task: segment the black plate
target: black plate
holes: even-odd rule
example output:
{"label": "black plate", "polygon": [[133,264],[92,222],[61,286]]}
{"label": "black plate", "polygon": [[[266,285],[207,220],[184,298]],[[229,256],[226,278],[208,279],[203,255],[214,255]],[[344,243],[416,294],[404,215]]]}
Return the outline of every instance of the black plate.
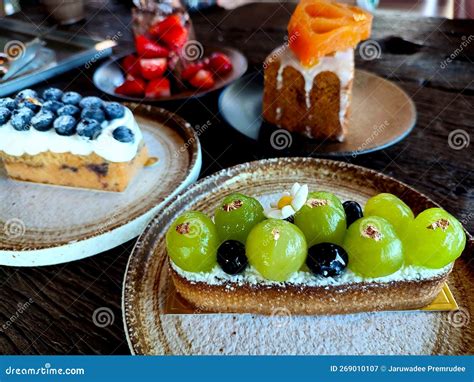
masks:
{"label": "black plate", "polygon": [[215,86],[204,91],[196,92],[191,90],[178,93],[167,97],[163,97],[158,99],[154,99],[126,96],[115,93],[115,88],[123,83],[125,79],[124,73],[120,65],[121,60],[130,53],[115,57],[107,61],[96,70],[93,77],[93,81],[96,87],[105,93],[124,100],[139,102],[147,101],[148,102],[158,102],[182,100],[192,97],[200,97],[224,87],[240,77],[246,72],[248,65],[247,60],[243,54],[239,51],[231,48],[223,47],[216,47],[206,46],[204,49],[204,56],[208,56],[214,52],[222,52],[229,56],[233,64],[233,71],[223,78],[217,80]]}
{"label": "black plate", "polygon": [[236,81],[222,92],[219,99],[219,111],[228,124],[247,137],[258,142],[259,147],[266,151],[266,156],[296,155],[334,157],[355,156],[384,149],[401,141],[412,131],[416,121],[416,110],[412,99],[397,85],[378,76],[362,70],[355,70],[353,86],[350,121],[347,135],[344,142],[318,141],[310,139],[298,134],[294,134],[278,127],[264,122],[262,116],[262,103],[264,82],[261,73],[250,73]]}

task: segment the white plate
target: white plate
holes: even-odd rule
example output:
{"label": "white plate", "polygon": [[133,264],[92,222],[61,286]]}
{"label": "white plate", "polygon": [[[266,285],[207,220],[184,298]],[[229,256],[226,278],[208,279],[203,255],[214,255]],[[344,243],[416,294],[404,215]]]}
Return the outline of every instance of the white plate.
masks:
{"label": "white plate", "polygon": [[14,181],[7,178],[5,170],[0,166],[0,265],[19,266],[33,266],[50,265],[68,262],[91,256],[115,247],[139,235],[146,226],[160,206],[198,178],[202,161],[199,140],[191,126],[179,117],[162,109],[146,105],[129,104],[144,134],[144,138],[151,156],[159,157],[158,163],[151,167],[143,169],[133,180],[125,192],[117,193],[86,190]]}

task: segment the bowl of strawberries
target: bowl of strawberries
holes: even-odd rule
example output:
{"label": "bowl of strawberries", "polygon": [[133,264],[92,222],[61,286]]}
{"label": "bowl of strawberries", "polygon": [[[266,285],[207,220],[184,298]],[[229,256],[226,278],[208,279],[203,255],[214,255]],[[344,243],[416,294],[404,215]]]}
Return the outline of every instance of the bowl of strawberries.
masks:
{"label": "bowl of strawberries", "polygon": [[238,50],[226,47],[205,46],[195,39],[188,20],[180,13],[175,13],[162,18],[145,26],[143,22],[134,28],[135,51],[110,59],[97,69],[93,78],[95,85],[105,93],[125,100],[136,101],[164,101],[181,100],[192,97],[198,97],[222,88],[243,75],[247,69],[247,59]]}

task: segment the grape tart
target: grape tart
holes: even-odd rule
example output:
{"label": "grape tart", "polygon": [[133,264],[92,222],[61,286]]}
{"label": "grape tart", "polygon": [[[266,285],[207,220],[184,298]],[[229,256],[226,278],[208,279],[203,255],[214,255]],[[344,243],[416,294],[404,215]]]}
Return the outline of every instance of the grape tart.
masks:
{"label": "grape tart", "polygon": [[117,192],[124,191],[134,176],[145,164],[149,158],[142,134],[131,111],[122,105],[115,102],[106,102],[96,97],[83,97],[75,92],[65,92],[55,88],[48,88],[40,96],[36,91],[29,89],[23,90],[13,98],[8,97],[0,99],[0,155],[10,179],[40,183]]}
{"label": "grape tart", "polygon": [[171,278],[178,293],[191,304],[202,311],[272,315],[282,311],[297,315],[342,314],[369,311],[420,309],[432,302],[438,294],[452,269],[455,260],[463,251],[466,240],[461,224],[452,216],[440,208],[429,209],[415,217],[408,206],[394,195],[380,194],[370,199],[364,209],[354,201],[347,201],[343,204],[335,195],[324,191],[310,192],[307,186],[295,184],[291,190],[270,201],[264,198],[257,199],[240,194],[233,194],[226,197],[216,210],[213,219],[200,212],[187,212],[172,223],[166,235],[166,245],[169,258]]}

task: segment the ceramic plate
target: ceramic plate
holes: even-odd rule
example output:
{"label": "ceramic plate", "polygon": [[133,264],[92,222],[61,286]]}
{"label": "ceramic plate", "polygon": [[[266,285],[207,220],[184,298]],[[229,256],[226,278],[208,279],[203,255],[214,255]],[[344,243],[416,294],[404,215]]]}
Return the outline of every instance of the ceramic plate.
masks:
{"label": "ceramic plate", "polygon": [[231,355],[262,354],[460,354],[468,352],[473,327],[468,324],[474,313],[474,297],[472,293],[472,266],[465,259],[472,250],[472,245],[457,262],[449,279],[449,284],[460,306],[460,310],[455,312],[377,312],[338,316],[265,316],[242,314],[165,314],[167,297],[173,290],[169,276],[165,248],[165,234],[171,222],[179,215],[191,209],[211,214],[224,196],[232,192],[239,192],[260,197],[288,188],[295,182],[305,183],[314,188],[332,191],[344,200],[354,200],[364,204],[369,197],[383,191],[398,195],[417,212],[435,205],[430,199],[397,180],[368,169],[342,162],[308,158],[280,158],[248,163],[224,170],[202,180],[180,195],[176,200],[160,209],[158,218],[154,219],[141,237],[129,261],[123,288],[123,308],[125,328],[131,351],[136,354],[226,354]]}
{"label": "ceramic plate", "polygon": [[91,256],[119,245],[139,235],[161,205],[198,178],[201,166],[201,154],[199,140],[191,126],[179,117],[159,108],[134,104],[126,104],[134,113],[136,119],[142,130],[151,156],[159,157],[159,161],[154,166],[142,169],[124,193],[103,192],[44,185],[9,180],[6,176],[4,169],[0,166],[0,193],[2,201],[0,205],[0,265],[29,266],[49,265],[67,262]]}
{"label": "ceramic plate", "polygon": [[416,110],[413,101],[403,90],[393,83],[375,75],[361,70],[356,70],[354,78],[349,131],[345,141],[341,143],[324,141],[320,142],[308,139],[296,134],[289,134],[286,130],[282,130],[262,122],[261,112],[262,108],[263,80],[260,74],[249,74],[235,82],[223,91],[219,100],[219,108],[222,115],[228,124],[246,136],[254,140],[258,140],[261,146],[278,151],[285,149],[293,153],[303,155],[322,155],[332,157],[363,154],[383,149],[397,143],[409,134],[416,122]]}
{"label": "ceramic plate", "polygon": [[222,88],[240,77],[247,71],[248,65],[247,60],[243,54],[237,50],[231,48],[221,47],[204,47],[196,45],[196,49],[203,49],[206,56],[214,52],[222,52],[229,56],[233,64],[233,70],[223,78],[216,81],[215,86],[208,90],[197,92],[190,90],[184,91],[170,96],[157,99],[150,99],[124,96],[115,93],[115,88],[121,84],[125,79],[124,73],[120,65],[121,60],[127,55],[120,56],[109,60],[99,67],[95,72],[93,77],[93,81],[96,87],[102,91],[112,96],[125,100],[140,102],[144,101],[149,102],[161,102],[182,100],[193,97],[201,97],[211,92]]}

